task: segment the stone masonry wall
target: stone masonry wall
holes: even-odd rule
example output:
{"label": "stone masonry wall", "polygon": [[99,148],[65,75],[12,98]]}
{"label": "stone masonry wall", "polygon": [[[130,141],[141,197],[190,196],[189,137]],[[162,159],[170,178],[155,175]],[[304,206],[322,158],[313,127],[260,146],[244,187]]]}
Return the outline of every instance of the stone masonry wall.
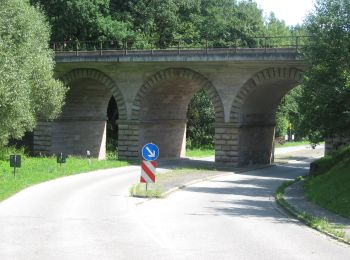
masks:
{"label": "stone masonry wall", "polygon": [[52,129],[52,122],[39,122],[34,130],[34,150],[36,154],[41,154],[45,155],[51,153],[51,149]]}
{"label": "stone masonry wall", "polygon": [[218,122],[215,127],[215,161],[219,163],[223,163],[228,165],[237,166],[239,157],[238,150],[238,137],[239,129],[235,124],[223,123],[219,124]]}

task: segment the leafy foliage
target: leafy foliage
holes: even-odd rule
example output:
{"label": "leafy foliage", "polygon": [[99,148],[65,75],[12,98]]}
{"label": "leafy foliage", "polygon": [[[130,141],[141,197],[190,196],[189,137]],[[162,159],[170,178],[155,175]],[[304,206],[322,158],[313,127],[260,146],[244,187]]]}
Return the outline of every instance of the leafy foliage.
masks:
{"label": "leafy foliage", "polygon": [[187,116],[188,120],[187,127],[187,143],[189,148],[214,148],[214,130],[215,113],[213,105],[208,96],[204,90],[200,90],[192,99],[189,105]]}
{"label": "leafy foliage", "polygon": [[78,40],[82,41],[91,40],[101,40],[106,39],[115,40],[119,40],[119,44],[122,45],[122,41],[130,35],[129,27],[128,23],[117,19],[111,15],[110,6],[110,0],[73,0],[69,1],[65,0],[29,0],[34,5],[40,6],[47,16],[52,28],[52,41],[61,41]]}
{"label": "leafy foliage", "polygon": [[3,0],[0,11],[0,146],[6,144],[10,138],[19,138],[23,136],[26,131],[32,130],[39,118],[44,119],[52,119],[58,116],[63,102],[66,90],[62,84],[53,78],[53,63],[52,59],[53,55],[47,44],[50,36],[50,31],[43,15],[35,8],[30,6],[27,1],[17,0]]}
{"label": "leafy foliage", "polygon": [[303,128],[305,132],[313,142],[317,142],[326,137],[332,137],[349,131],[350,121],[350,15],[350,2],[346,0],[331,1],[333,0],[318,0],[316,6],[316,11],[308,17],[306,24],[307,31],[312,37],[310,40],[309,45],[305,48],[306,58],[309,64],[305,79],[305,87],[300,108],[304,116],[302,123]]}
{"label": "leafy foliage", "polygon": [[[289,29],[285,24],[271,15],[266,24],[261,11],[253,1],[211,0],[131,0],[128,1],[116,0],[29,0],[32,4],[41,6],[53,28],[52,41],[75,40],[83,41],[90,40],[112,40],[118,43],[119,47],[127,43],[129,47],[141,48],[146,47],[163,48],[180,44],[184,46],[189,45],[193,46],[206,43],[210,46],[227,46],[237,44],[254,47],[262,43],[253,37],[260,37],[270,34],[289,35]],[[238,37],[240,42],[235,42]]]}
{"label": "leafy foliage", "polygon": [[287,134],[290,129],[292,133],[295,134],[296,138],[299,139],[303,138],[304,136],[300,126],[302,118],[302,116],[299,110],[299,104],[303,89],[303,86],[298,86],[290,91],[281,101],[279,106],[276,112],[276,136],[283,136]]}

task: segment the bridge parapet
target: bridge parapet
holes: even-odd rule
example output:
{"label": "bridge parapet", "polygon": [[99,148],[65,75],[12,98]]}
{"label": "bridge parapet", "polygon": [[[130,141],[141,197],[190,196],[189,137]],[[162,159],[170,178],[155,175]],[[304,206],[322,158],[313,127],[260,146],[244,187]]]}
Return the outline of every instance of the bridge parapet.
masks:
{"label": "bridge parapet", "polygon": [[190,44],[180,45],[186,43],[186,40],[178,41],[177,45],[164,48],[155,48],[137,49],[130,47],[126,43],[121,48],[114,40],[104,41],[86,41],[82,42],[76,41],[72,41],[56,42],[52,44],[52,47],[58,60],[62,60],[62,57],[72,57],[76,56],[91,57],[105,56],[120,57],[141,57],[164,56],[215,56],[228,55],[232,56],[262,54],[296,54],[300,56],[300,50],[305,44],[305,40],[309,38],[306,36],[284,36],[280,37],[259,37],[251,38],[249,41],[240,39],[234,39],[225,46],[210,46],[207,41],[203,44],[190,45]]}

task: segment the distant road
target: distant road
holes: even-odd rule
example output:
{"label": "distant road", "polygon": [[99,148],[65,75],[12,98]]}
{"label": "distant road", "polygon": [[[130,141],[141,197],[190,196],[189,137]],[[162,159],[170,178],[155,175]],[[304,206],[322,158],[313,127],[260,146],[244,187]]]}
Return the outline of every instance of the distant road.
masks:
{"label": "distant road", "polygon": [[308,168],[308,163],[295,161],[292,163],[238,174],[234,174],[199,183],[172,194],[168,198],[150,201],[128,197],[128,190],[131,184],[139,181],[140,171],[139,167],[133,166],[84,174],[62,178],[35,186],[21,192],[0,204],[0,260],[56,260],[153,259],[266,259],[313,259],[318,260],[325,259],[350,260],[350,247],[339,243],[287,217],[275,204],[273,194],[278,186],[284,181],[306,173]]}
{"label": "distant road", "polygon": [[[284,154],[286,153],[298,151],[305,150],[312,150],[311,145],[307,144],[309,145],[303,145],[287,147],[281,147],[275,148],[275,153],[276,155],[280,154]],[[321,145],[317,145],[315,149],[320,150],[324,150],[325,146],[324,144],[319,144]]]}
{"label": "distant road", "polygon": [[[315,150],[312,149],[310,145],[303,145],[287,147],[283,147],[275,148],[275,155],[284,155],[289,153],[294,154],[296,153],[294,152],[302,152],[306,154],[310,153],[314,154],[314,152],[317,152],[318,156],[318,157],[322,157],[324,154],[324,144],[322,144],[316,146]],[[200,160],[205,161],[213,161],[215,160],[215,156],[209,156],[207,157],[201,157]],[[196,159],[198,158],[194,158],[192,159]],[[316,157],[314,156],[313,156],[311,157]]]}

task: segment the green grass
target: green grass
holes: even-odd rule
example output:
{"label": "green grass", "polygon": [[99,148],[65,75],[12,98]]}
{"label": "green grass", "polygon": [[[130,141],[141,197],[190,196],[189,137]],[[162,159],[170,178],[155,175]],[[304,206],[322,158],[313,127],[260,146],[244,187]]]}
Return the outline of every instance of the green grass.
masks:
{"label": "green grass", "polygon": [[163,192],[164,192],[162,188],[159,185],[155,184],[148,184],[147,191],[146,188],[146,184],[144,183],[137,183],[139,184],[134,184],[131,188],[130,186],[129,192],[130,196],[137,197],[157,198],[161,198]]}
{"label": "green grass", "polygon": [[329,210],[345,217],[350,218],[350,146],[349,146],[332,155],[318,161],[319,166],[318,170],[324,171],[324,173],[309,179],[305,185],[306,195],[308,199]]}
{"label": "green grass", "polygon": [[101,169],[111,168],[125,166],[129,164],[128,162],[115,160],[100,160],[92,159],[91,166],[85,158],[73,157],[67,158],[67,162],[61,166],[56,161],[55,157],[35,158],[27,157],[22,155],[22,167],[16,169],[16,178],[14,178],[13,172],[13,168],[10,168],[8,160],[0,160],[0,201],[5,199],[25,188],[42,182],[58,178],[64,176]]}
{"label": "green grass", "polygon": [[190,149],[186,150],[186,156],[191,157],[206,157],[215,155],[215,153],[214,149]]}

